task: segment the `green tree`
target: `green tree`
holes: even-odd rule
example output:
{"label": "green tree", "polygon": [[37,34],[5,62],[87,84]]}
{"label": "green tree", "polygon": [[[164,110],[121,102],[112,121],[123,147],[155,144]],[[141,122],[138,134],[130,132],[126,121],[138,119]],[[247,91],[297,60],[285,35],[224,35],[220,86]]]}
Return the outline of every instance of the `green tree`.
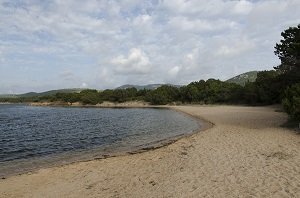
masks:
{"label": "green tree", "polygon": [[278,77],[278,72],[274,70],[269,70],[271,71],[264,71],[258,72],[257,77],[255,84],[258,97],[258,101],[257,102],[261,104],[269,104],[280,103],[281,99],[281,92],[283,92],[285,88],[281,83],[281,82]]}
{"label": "green tree", "polygon": [[300,122],[300,83],[296,84],[295,84],[292,86],[287,88],[285,92],[285,96],[282,102],[283,105],[287,113],[291,115],[291,117],[295,119]]}
{"label": "green tree", "polygon": [[164,105],[174,101],[177,101],[179,98],[179,89],[175,87],[171,86],[164,85],[160,87],[147,93],[146,97],[146,101],[150,102],[151,104],[158,105]]}
{"label": "green tree", "polygon": [[84,90],[80,92],[80,101],[84,104],[89,104],[94,105],[102,102],[101,97],[100,99],[100,95],[97,90],[87,89],[88,90]]}
{"label": "green tree", "polygon": [[200,101],[199,96],[199,91],[197,87],[193,84],[189,84],[188,86],[184,86],[180,88],[180,97],[182,102],[187,102],[189,103],[194,102],[198,102]]}
{"label": "green tree", "polygon": [[283,73],[284,79],[286,84],[289,85],[300,82],[300,24],[296,27],[291,27],[285,30],[280,35],[284,38],[280,41],[281,42],[276,44],[274,53],[279,57],[280,61],[281,59],[281,64],[274,69],[278,70],[282,75]]}
{"label": "green tree", "polygon": [[282,103],[285,109],[290,116],[298,120],[300,118],[299,114],[300,108],[300,85],[299,87],[300,79],[300,24],[296,27],[291,27],[285,30],[281,33],[282,39],[279,44],[277,43],[275,47],[275,53],[279,58],[281,60],[281,64],[274,68],[282,74],[278,78],[280,82],[282,87],[286,88],[285,93],[284,91],[285,96],[282,101]]}
{"label": "green tree", "polygon": [[259,97],[257,89],[257,87],[256,83],[252,82],[247,82],[244,87],[244,92],[243,96],[244,94],[243,100],[248,104],[254,105],[258,103]]}
{"label": "green tree", "polygon": [[204,100],[206,104],[209,104],[221,102],[220,100],[222,100],[220,91],[221,92],[222,91],[221,86],[221,81],[219,80],[213,79],[209,79],[206,81],[205,90],[205,96]]}
{"label": "green tree", "polygon": [[136,98],[134,99],[142,101],[145,100],[145,96],[148,95],[146,94],[152,90],[146,89],[140,89],[142,90],[138,90],[136,94]]}
{"label": "green tree", "polygon": [[113,97],[114,91],[110,89],[107,89],[99,93],[101,100],[106,101],[113,101],[114,99]]}

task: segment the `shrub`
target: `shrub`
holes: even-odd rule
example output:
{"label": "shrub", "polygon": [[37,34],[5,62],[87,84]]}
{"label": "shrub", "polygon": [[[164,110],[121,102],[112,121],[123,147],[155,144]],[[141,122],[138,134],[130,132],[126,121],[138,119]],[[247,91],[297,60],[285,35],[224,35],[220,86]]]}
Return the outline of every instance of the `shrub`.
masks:
{"label": "shrub", "polygon": [[300,121],[300,83],[296,84],[295,84],[285,90],[285,95],[283,100],[282,101],[283,106],[287,113],[294,119],[298,121]]}

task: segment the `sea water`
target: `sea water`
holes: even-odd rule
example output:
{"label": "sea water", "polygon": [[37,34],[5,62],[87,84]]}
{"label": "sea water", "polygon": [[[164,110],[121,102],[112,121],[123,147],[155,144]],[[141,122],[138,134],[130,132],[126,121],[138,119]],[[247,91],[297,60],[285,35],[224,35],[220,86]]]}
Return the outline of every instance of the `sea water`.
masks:
{"label": "sea water", "polygon": [[19,173],[50,165],[56,164],[67,163],[78,160],[87,160],[124,152],[130,152],[141,149],[146,149],[155,145],[166,142],[167,140],[189,134],[200,128],[201,123],[197,120],[180,112],[164,108],[102,108],[38,107],[26,105],[20,105],[6,104],[0,106],[0,176],[5,176],[14,173]]}

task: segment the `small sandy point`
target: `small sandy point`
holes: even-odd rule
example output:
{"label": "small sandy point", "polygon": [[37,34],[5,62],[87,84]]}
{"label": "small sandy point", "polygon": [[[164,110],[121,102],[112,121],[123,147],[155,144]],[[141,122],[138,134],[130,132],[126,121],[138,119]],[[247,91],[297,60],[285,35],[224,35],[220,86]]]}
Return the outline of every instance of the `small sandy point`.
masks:
{"label": "small sandy point", "polygon": [[248,107],[226,106],[175,106],[171,108],[205,119],[214,123],[214,127],[182,139],[168,146],[147,152],[86,162],[81,162],[54,168],[41,169],[35,173],[29,173],[0,180],[0,197],[300,197],[300,136],[294,131],[279,127],[288,119],[285,113],[275,111],[277,107]]}

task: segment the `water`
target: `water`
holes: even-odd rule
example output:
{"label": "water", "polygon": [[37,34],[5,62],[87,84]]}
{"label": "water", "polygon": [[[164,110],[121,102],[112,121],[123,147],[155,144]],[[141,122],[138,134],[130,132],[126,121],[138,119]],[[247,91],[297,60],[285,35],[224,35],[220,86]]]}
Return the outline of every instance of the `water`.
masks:
{"label": "water", "polygon": [[54,107],[36,107],[24,105],[0,105],[0,176],[23,172],[50,165],[67,163],[78,160],[86,160],[124,152],[132,151],[157,145],[163,143],[172,138],[191,133],[199,128],[199,122],[196,120],[184,114],[167,109],[141,108],[76,108]]}

